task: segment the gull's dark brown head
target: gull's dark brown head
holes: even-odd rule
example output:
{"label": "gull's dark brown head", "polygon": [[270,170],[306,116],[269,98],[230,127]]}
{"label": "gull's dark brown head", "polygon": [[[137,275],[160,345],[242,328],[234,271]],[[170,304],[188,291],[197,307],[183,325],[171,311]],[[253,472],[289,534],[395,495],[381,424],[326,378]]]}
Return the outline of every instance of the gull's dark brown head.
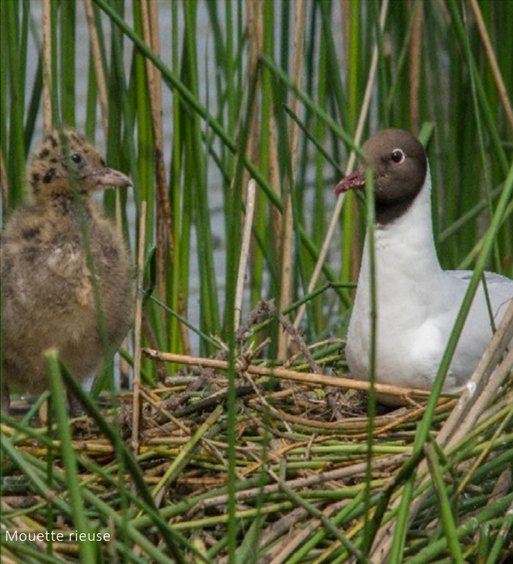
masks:
{"label": "gull's dark brown head", "polygon": [[57,198],[68,197],[73,198],[77,192],[83,196],[100,189],[113,186],[133,186],[132,181],[125,174],[107,167],[103,159],[94,146],[79,133],[70,128],[55,130],[47,134],[35,149],[28,165],[28,182],[36,203],[40,203]]}
{"label": "gull's dark brown head", "polygon": [[425,151],[423,146],[418,139],[408,132],[398,129],[388,129],[379,132],[367,140],[362,148],[366,156],[365,161],[357,171],[343,178],[337,185],[335,189],[336,194],[365,188],[365,165],[369,166],[372,170],[377,222],[383,224],[390,223],[405,213],[421,190],[425,183],[428,165]]}

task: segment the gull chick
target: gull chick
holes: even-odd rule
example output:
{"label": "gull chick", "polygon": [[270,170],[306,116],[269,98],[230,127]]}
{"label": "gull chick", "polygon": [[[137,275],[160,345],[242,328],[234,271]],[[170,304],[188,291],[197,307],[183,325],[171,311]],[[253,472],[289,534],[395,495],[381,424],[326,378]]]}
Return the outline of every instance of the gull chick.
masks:
{"label": "gull chick", "polygon": [[[471,277],[472,271],[443,271],[438,260],[434,243],[431,210],[431,184],[428,160],[422,144],[410,133],[397,129],[388,129],[375,134],[363,146],[367,164],[372,169],[376,224],[375,234],[376,312],[376,381],[384,384],[431,389]],[[462,388],[470,378],[492,337],[494,327],[498,325],[513,297],[513,280],[497,274],[485,272],[485,280],[490,302],[489,309],[482,282],[475,296],[445,380],[445,391],[456,391]],[[370,264],[368,243],[366,239],[356,294],[348,331],[346,353],[349,368],[354,378],[368,380],[370,376],[371,323]],[[363,168],[341,180],[335,189],[336,193],[365,188],[365,172]]]}
{"label": "gull chick", "polygon": [[[8,411],[10,403],[8,385],[12,384],[37,395],[49,387],[44,354],[49,349],[57,349],[62,359],[79,381],[94,375],[104,362],[105,356],[114,353],[131,326],[133,297],[131,266],[126,246],[113,225],[90,198],[92,192],[109,187],[132,186],[132,181],[124,174],[108,167],[94,146],[74,130],[68,128],[49,132],[35,149],[28,165],[27,178],[31,202],[17,209],[6,223],[1,242],[2,342],[2,410]],[[72,413],[76,411],[76,402],[68,395]]]}

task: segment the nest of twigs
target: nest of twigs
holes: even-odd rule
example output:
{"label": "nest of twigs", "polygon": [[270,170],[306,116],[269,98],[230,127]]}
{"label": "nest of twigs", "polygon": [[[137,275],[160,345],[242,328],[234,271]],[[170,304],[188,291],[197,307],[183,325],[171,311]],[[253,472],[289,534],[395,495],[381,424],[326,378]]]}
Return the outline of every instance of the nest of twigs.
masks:
{"label": "nest of twigs", "polygon": [[[427,399],[403,390],[391,390],[406,404],[400,408],[372,407],[361,382],[353,385],[335,375],[343,366],[342,344],[334,339],[306,349],[299,335],[293,335],[299,352],[289,363],[270,367],[241,345],[237,358],[198,359],[150,350],[143,351],[165,370],[169,362],[186,366],[155,388],[137,387],[137,397],[130,393],[119,395],[117,406],[106,406],[72,422],[68,439],[58,417],[57,424],[34,428],[7,417],[3,422],[2,563],[61,562],[252,562],[263,564],[374,562],[402,561],[407,563],[506,561],[513,551],[513,498],[511,476],[513,461],[513,387],[510,361],[499,351],[475,378],[479,383],[475,394],[465,391],[461,397],[441,397],[433,409]],[[63,539],[49,538],[48,532],[61,533]],[[76,537],[81,531],[95,537]]]}

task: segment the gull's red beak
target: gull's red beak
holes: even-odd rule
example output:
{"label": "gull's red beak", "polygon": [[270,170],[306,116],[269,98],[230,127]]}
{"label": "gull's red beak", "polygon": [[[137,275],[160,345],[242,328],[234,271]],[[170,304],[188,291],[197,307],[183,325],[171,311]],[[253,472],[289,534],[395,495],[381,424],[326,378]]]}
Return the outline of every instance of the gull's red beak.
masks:
{"label": "gull's red beak", "polygon": [[350,190],[354,190],[363,189],[365,186],[365,176],[363,172],[359,171],[356,171],[344,177],[335,187],[334,192],[336,194],[344,193]]}

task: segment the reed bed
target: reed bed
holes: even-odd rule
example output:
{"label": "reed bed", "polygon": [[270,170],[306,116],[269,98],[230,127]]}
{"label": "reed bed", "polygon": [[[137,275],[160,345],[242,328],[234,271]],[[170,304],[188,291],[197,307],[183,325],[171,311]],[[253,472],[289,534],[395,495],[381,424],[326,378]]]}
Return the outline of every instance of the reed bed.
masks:
{"label": "reed bed", "polygon": [[[427,146],[434,184],[435,235],[441,262],[445,268],[486,268],[513,277],[513,114],[510,103],[513,90],[513,2],[388,0],[205,1],[79,0],[28,2],[0,2],[0,175],[3,218],[26,198],[25,162],[42,130],[65,123],[76,127],[104,149],[108,164],[131,175],[136,189],[129,195],[104,194],[104,208],[123,228],[137,267],[137,312],[134,335],[122,352],[121,392],[114,392],[118,363],[105,367],[90,396],[82,392],[55,355],[47,356],[51,389],[50,416],[44,424],[34,415],[48,394],[17,416],[2,415],[2,562],[161,563],[209,562],[246,564],[507,562],[513,552],[513,359],[506,346],[513,332],[513,311],[509,311],[467,389],[458,397],[445,397],[440,391],[457,335],[450,341],[433,393],[375,387],[347,379],[344,341],[367,221],[364,202],[334,197],[331,188],[354,167],[361,143],[375,130],[390,126],[413,130]],[[65,382],[80,397],[86,416],[69,422],[61,391]],[[400,397],[405,406],[386,410],[374,401],[378,391]]]}

